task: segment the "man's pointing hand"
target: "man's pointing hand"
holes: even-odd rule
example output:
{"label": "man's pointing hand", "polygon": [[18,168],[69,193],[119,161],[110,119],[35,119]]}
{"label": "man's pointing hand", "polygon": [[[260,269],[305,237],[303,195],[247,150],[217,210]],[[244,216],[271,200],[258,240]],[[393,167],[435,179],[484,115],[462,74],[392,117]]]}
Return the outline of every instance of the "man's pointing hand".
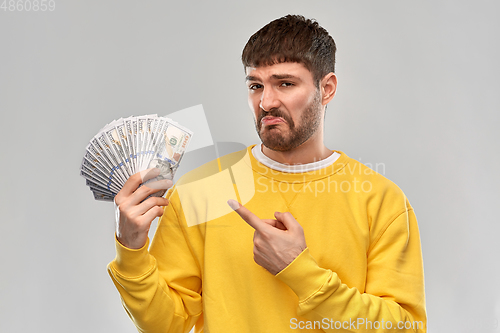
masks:
{"label": "man's pointing hand", "polygon": [[229,200],[228,203],[240,216],[244,220],[255,230],[253,241],[254,245],[253,253],[255,262],[267,270],[274,276],[286,267],[307,247],[302,227],[289,212],[274,212],[275,219],[261,219],[254,214],[249,210],[234,200]]}

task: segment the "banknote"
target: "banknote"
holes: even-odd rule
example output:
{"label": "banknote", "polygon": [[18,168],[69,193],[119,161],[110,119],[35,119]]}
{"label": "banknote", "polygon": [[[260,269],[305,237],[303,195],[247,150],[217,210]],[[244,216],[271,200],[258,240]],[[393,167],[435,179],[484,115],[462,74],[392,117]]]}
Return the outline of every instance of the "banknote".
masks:
{"label": "banknote", "polygon": [[[95,200],[104,201],[113,201],[115,196],[121,189],[131,175],[149,168],[157,168],[161,171],[158,176],[149,180],[142,185],[164,179],[172,180],[193,135],[192,131],[166,117],[160,117],[154,114],[133,117],[121,118],[105,125],[90,141],[85,150],[80,169],[80,175],[86,180],[86,184],[93,193]],[[162,190],[154,194],[154,196],[163,196],[166,190]]]}

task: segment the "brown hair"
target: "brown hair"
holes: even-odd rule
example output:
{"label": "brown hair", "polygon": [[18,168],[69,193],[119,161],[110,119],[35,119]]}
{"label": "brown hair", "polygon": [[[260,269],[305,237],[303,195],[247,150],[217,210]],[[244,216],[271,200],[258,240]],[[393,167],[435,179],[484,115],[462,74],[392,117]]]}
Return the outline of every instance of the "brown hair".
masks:
{"label": "brown hair", "polygon": [[271,65],[284,62],[295,62],[302,63],[312,74],[317,87],[320,80],[327,74],[335,71],[335,58],[336,46],[333,39],[324,28],[321,27],[315,20],[307,19],[299,15],[287,15],[269,23],[250,37],[242,52],[242,60],[244,67],[255,67]]}

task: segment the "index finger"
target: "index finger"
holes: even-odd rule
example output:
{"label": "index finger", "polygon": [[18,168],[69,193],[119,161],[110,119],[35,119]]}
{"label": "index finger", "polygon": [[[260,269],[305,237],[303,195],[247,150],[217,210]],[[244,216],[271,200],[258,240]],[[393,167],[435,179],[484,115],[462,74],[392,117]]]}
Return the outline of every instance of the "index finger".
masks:
{"label": "index finger", "polygon": [[160,173],[160,169],[156,168],[151,168],[136,173],[129,177],[120,191],[119,195],[127,197],[137,190],[138,187],[144,182],[148,180],[158,176]]}
{"label": "index finger", "polygon": [[262,222],[260,218],[254,214],[249,210],[238,202],[235,200],[231,199],[227,201],[228,205],[244,220],[252,227],[256,230],[258,231],[262,231],[268,226],[266,223]]}

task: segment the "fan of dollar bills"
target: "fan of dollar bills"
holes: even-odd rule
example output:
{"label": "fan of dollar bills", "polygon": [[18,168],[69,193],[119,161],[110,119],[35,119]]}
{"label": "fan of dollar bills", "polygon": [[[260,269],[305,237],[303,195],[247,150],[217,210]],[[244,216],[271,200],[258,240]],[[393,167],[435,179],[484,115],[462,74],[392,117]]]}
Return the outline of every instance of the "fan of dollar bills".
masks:
{"label": "fan of dollar bills", "polygon": [[[86,183],[90,188],[96,200],[113,201],[116,195],[130,176],[137,172],[156,167],[160,169],[160,175],[152,180],[172,179],[186,150],[193,133],[188,129],[168,118],[155,115],[146,115],[137,117],[122,118],[107,125],[94,136],[88,145],[81,165],[80,174],[86,179]],[[163,195],[164,191],[157,195]]]}

